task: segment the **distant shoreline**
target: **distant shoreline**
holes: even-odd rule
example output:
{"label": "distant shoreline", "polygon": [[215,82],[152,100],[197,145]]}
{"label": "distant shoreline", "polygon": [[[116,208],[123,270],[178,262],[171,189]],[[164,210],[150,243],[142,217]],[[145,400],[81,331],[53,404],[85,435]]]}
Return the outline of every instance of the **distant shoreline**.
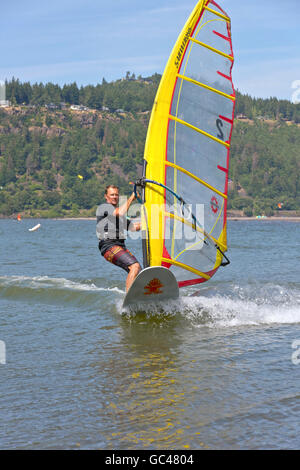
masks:
{"label": "distant shoreline", "polygon": [[[277,217],[275,216],[259,218],[255,217],[231,216],[227,217],[227,221],[265,221],[270,222],[275,221],[296,222],[300,222],[300,217],[294,216],[287,216]],[[49,220],[72,221],[81,220],[92,221],[96,221],[96,217],[58,217],[54,218],[32,217],[24,217],[20,220]],[[1,217],[0,215],[0,220],[17,220],[16,217]]]}
{"label": "distant shoreline", "polygon": [[[251,217],[247,217],[231,216],[226,218],[228,219],[226,220],[235,221],[277,221],[296,222],[300,222],[300,217],[293,216],[287,217],[267,217],[261,218]],[[92,220],[96,221],[96,217],[79,217],[75,218],[68,217],[64,218],[54,218],[51,220]]]}
{"label": "distant shoreline", "polygon": [[259,221],[277,221],[296,222],[300,222],[300,217],[286,216],[288,217],[273,217],[275,216],[269,217],[260,218],[254,217],[243,217],[231,216],[227,218],[227,220],[234,221],[252,221],[250,220]]}

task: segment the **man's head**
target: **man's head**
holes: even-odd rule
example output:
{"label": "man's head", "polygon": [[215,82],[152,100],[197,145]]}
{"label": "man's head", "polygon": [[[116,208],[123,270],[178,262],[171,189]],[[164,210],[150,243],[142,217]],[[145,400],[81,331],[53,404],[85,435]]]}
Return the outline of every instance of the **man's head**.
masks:
{"label": "man's head", "polygon": [[117,206],[119,201],[119,189],[117,186],[113,185],[108,185],[105,191],[105,197],[106,201],[114,206]]}

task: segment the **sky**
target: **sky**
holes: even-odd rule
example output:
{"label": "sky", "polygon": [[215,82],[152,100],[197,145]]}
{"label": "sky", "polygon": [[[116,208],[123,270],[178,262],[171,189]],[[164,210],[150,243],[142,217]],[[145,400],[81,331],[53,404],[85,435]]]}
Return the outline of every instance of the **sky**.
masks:
{"label": "sky", "polygon": [[[195,5],[197,0],[52,0],[48,2],[37,0],[0,0],[1,24],[0,36],[1,46],[0,81],[14,77],[22,81],[65,84],[75,82],[80,85],[101,83],[103,76],[108,82],[125,77],[127,71],[144,77],[162,72],[178,35]],[[233,72],[234,84],[241,92],[264,98],[275,97],[293,101],[300,96],[300,0],[216,0],[232,19],[232,33],[235,61]]]}

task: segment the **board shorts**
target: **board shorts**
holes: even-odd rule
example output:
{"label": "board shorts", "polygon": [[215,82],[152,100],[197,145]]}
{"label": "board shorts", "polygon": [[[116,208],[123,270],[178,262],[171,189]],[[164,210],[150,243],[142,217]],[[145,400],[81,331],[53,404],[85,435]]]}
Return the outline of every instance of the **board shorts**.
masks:
{"label": "board shorts", "polygon": [[117,245],[115,245],[107,249],[103,255],[105,259],[115,265],[120,267],[126,271],[129,272],[129,267],[134,264],[138,262],[134,255],[127,249]]}

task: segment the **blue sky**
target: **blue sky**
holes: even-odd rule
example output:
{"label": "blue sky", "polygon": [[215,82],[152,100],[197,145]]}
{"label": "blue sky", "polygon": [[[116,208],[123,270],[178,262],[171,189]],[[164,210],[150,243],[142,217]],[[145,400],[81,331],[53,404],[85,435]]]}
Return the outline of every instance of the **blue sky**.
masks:
{"label": "blue sky", "polygon": [[[54,0],[47,2],[39,0],[12,0],[1,5],[1,29],[0,33],[1,47],[0,80],[9,79],[13,76],[23,81],[64,84],[76,81],[80,85],[101,83],[103,76],[108,82],[122,77],[129,71],[144,76],[162,72],[178,34],[197,1],[195,0]],[[233,76],[236,88],[253,96],[292,99],[293,92],[292,83],[300,79],[300,0],[218,0],[219,5],[231,16],[235,63]]]}

